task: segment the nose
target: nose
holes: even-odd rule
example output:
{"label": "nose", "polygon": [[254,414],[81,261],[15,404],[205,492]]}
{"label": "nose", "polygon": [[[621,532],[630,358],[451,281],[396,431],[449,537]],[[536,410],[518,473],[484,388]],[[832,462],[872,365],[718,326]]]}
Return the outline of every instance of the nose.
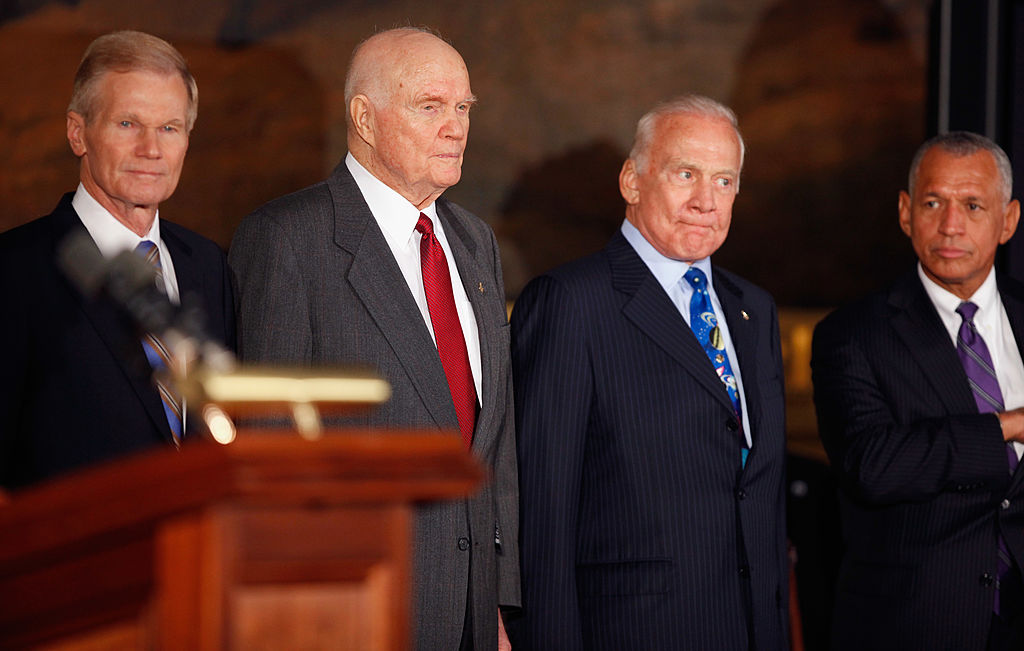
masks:
{"label": "nose", "polygon": [[716,202],[714,190],[711,179],[703,178],[696,182],[693,193],[690,200],[690,206],[702,213],[713,212],[716,207]]}
{"label": "nose", "polygon": [[964,232],[966,217],[963,213],[963,208],[954,202],[948,202],[940,218],[939,227],[939,232],[944,235],[949,236],[961,235]]}
{"label": "nose", "polygon": [[161,155],[158,136],[157,129],[141,128],[140,127],[136,145],[136,155],[148,158],[159,158]]}
{"label": "nose", "polygon": [[446,114],[440,132],[441,137],[454,140],[462,140],[468,135],[469,119],[468,115],[461,115],[454,111]]}

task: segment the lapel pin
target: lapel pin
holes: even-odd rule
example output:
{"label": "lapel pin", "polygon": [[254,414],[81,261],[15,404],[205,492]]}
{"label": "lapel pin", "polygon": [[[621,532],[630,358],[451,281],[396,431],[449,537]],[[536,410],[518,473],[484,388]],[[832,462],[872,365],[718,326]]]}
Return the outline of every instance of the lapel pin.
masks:
{"label": "lapel pin", "polygon": [[484,292],[484,288],[481,281],[480,283],[479,281],[478,286],[479,291],[482,295]]}
{"label": "lapel pin", "polygon": [[748,314],[745,310],[741,310],[741,315],[743,319],[749,321],[749,317],[750,318]]}

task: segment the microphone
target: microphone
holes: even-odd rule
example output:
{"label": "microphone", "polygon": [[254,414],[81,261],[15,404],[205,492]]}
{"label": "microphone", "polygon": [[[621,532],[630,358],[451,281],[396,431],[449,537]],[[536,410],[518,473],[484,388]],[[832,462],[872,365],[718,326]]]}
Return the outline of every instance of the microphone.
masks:
{"label": "microphone", "polygon": [[173,304],[159,285],[155,268],[141,256],[130,250],[125,250],[110,258],[104,258],[87,232],[79,231],[71,234],[60,243],[57,254],[58,265],[72,283],[86,296],[94,297],[104,293],[125,310],[143,331],[154,333],[170,348],[175,357],[187,363],[199,359],[218,369],[226,370],[234,366],[234,355],[209,337],[205,331],[205,314],[193,296],[183,294],[181,306]]}

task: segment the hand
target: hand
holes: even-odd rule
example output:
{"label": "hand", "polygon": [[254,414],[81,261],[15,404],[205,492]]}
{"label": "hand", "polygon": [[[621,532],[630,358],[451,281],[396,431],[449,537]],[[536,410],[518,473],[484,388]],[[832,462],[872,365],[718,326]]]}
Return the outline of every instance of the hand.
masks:
{"label": "hand", "polygon": [[511,651],[512,647],[506,633],[501,613],[499,608],[498,617],[498,651]]}
{"label": "hand", "polygon": [[997,414],[1002,430],[1004,440],[1008,442],[1013,441],[1024,442],[1024,408],[1020,408]]}

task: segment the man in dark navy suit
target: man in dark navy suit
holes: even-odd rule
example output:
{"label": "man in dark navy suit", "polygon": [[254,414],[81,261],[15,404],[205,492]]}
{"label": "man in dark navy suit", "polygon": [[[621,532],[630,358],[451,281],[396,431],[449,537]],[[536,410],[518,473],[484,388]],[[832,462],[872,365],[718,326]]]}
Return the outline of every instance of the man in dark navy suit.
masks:
{"label": "man in dark navy suit", "polygon": [[516,303],[512,320],[513,362],[520,471],[523,609],[512,647],[559,650],[775,650],[788,649],[787,584],[784,507],[784,418],[783,377],[776,310],[772,297],[754,285],[710,263],[710,257],[726,239],[743,160],[743,145],[732,110],[704,96],[687,96],[657,107],[640,120],[633,149],[620,174],[620,190],[627,204],[625,223],[603,251],[549,272],[529,284]]}
{"label": "man in dark navy suit", "polygon": [[1024,560],[1024,481],[1018,466],[1024,438],[1024,370],[1020,345],[1024,338],[1024,286],[993,270],[997,247],[1012,236],[1019,222],[1020,204],[1011,198],[1013,176],[1008,157],[994,142],[973,133],[957,132],[936,137],[921,146],[911,165],[908,190],[899,195],[899,224],[910,240],[920,263],[890,287],[833,313],[815,328],[811,363],[820,434],[839,480],[846,553],[839,576],[833,631],[835,649],[980,651],[1024,648],[1024,600],[1021,595],[1020,563]]}
{"label": "man in dark navy suit", "polygon": [[207,315],[209,337],[233,348],[235,331],[231,285],[224,253],[212,242],[159,217],[157,208],[176,188],[197,111],[197,86],[181,54],[167,42],[148,34],[128,31],[104,35],[90,44],[79,67],[67,116],[67,138],[80,163],[80,183],[76,192],[66,194],[51,214],[0,235],[0,410],[0,487],[17,488],[81,467],[154,446],[178,444],[189,436],[188,407],[174,392],[162,394],[153,381],[153,365],[154,343],[137,330],[126,314],[107,299],[83,297],[62,274],[55,261],[59,245],[72,234],[86,234],[105,258],[141,246],[160,267],[163,286],[172,302],[190,294]]}

